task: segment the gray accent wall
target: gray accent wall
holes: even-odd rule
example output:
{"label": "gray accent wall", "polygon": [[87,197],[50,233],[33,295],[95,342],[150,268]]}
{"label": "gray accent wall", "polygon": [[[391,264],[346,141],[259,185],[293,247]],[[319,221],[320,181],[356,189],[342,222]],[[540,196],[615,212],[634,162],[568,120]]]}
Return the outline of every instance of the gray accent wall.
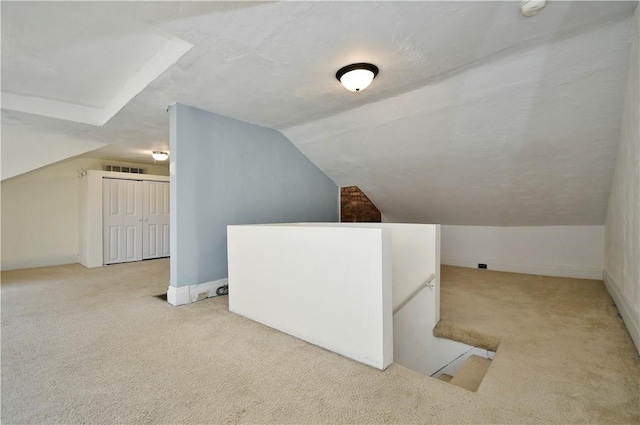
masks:
{"label": "gray accent wall", "polygon": [[319,169],[280,132],[183,105],[177,104],[170,109],[171,195],[171,261],[170,284],[177,287],[213,281],[227,277],[226,226],[232,224],[279,223],[290,222],[337,222],[339,218],[339,190],[335,183]]}

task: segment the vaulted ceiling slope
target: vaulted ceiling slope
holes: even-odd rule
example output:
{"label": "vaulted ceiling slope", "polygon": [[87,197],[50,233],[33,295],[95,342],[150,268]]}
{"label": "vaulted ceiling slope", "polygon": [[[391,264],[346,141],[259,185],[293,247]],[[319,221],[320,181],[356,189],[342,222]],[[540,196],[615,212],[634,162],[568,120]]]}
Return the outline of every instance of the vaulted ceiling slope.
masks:
{"label": "vaulted ceiling slope", "polygon": [[[55,96],[90,106],[109,97],[96,88],[85,99],[62,74],[78,72],[80,81],[92,80],[80,70],[108,54],[108,45],[130,44],[135,53],[125,55],[131,69],[155,55],[165,40],[194,46],[136,95],[104,125],[97,126],[6,109],[2,110],[2,125],[17,143],[27,138],[68,139],[109,144],[96,153],[142,161],[150,150],[168,145],[167,105],[178,102],[283,131],[307,156],[340,185],[359,185],[390,220],[485,225],[530,225],[603,224],[616,151],[628,65],[630,24],[637,2],[550,2],[538,16],[524,19],[516,2],[204,2],[74,3],[65,33],[49,18],[70,3],[2,3],[2,91],[45,97]],[[381,72],[368,90],[355,94],[341,88],[333,75],[344,64],[363,61],[375,63]],[[14,64],[25,59],[45,68],[26,84]],[[14,23],[27,16],[36,21],[28,31],[16,32]],[[99,26],[101,38],[79,23],[83,17]],[[44,52],[33,48],[47,41],[56,49]],[[121,82],[129,74],[117,67]],[[24,91],[38,86],[40,93]]]}

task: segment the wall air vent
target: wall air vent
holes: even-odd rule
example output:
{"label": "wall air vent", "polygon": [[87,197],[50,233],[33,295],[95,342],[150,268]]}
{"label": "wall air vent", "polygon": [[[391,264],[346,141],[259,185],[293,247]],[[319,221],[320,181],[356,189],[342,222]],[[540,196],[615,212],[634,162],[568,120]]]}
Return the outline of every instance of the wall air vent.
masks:
{"label": "wall air vent", "polygon": [[141,168],[123,166],[111,165],[104,165],[104,171],[121,172],[128,173],[141,174],[145,174],[145,169]]}

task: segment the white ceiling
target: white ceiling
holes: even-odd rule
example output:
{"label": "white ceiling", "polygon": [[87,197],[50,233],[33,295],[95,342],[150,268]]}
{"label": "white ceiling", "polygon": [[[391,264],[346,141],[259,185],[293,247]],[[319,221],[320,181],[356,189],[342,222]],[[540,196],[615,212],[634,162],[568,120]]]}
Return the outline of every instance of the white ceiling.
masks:
{"label": "white ceiling", "polygon": [[[157,37],[183,41],[194,46],[138,94],[102,127],[3,109],[1,126],[9,131],[15,144],[38,135],[43,141],[63,138],[109,144],[92,155],[148,162],[150,150],[168,148],[167,105],[179,102],[282,131],[315,163],[340,185],[359,185],[391,220],[459,224],[527,225],[603,224],[616,151],[629,54],[630,17],[638,2],[551,2],[536,18],[521,17],[517,2],[205,2],[73,3],[2,3],[2,90],[98,107],[121,80],[154,55]],[[335,71],[345,64],[363,61],[375,63],[381,72],[370,88],[361,93],[347,92],[335,79]],[[87,85],[93,75],[110,76],[101,87],[78,91],[73,82]],[[119,56],[109,49],[122,43],[141,47]],[[62,54],[37,49],[43,44],[64,46]],[[82,72],[86,63],[98,64],[103,71]],[[129,72],[113,64],[128,61]],[[14,30],[27,23],[29,31]]]}
{"label": "white ceiling", "polygon": [[[45,3],[27,2],[3,4],[3,13],[9,16],[3,20],[2,37],[2,53],[4,62],[2,68],[2,107],[6,109],[95,125],[103,125],[136,95],[190,49],[192,45],[147,25],[120,16],[107,20],[103,14],[87,13],[71,3]],[[44,25],[44,31],[38,30]]]}

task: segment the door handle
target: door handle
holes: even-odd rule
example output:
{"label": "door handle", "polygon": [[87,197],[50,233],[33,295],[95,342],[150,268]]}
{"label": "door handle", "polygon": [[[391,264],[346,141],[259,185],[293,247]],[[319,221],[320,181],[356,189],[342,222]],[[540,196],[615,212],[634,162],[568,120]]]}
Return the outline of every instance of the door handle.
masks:
{"label": "door handle", "polygon": [[142,222],[142,219],[139,219],[138,222]]}
{"label": "door handle", "polygon": [[148,218],[143,221],[147,222],[149,219]]}

